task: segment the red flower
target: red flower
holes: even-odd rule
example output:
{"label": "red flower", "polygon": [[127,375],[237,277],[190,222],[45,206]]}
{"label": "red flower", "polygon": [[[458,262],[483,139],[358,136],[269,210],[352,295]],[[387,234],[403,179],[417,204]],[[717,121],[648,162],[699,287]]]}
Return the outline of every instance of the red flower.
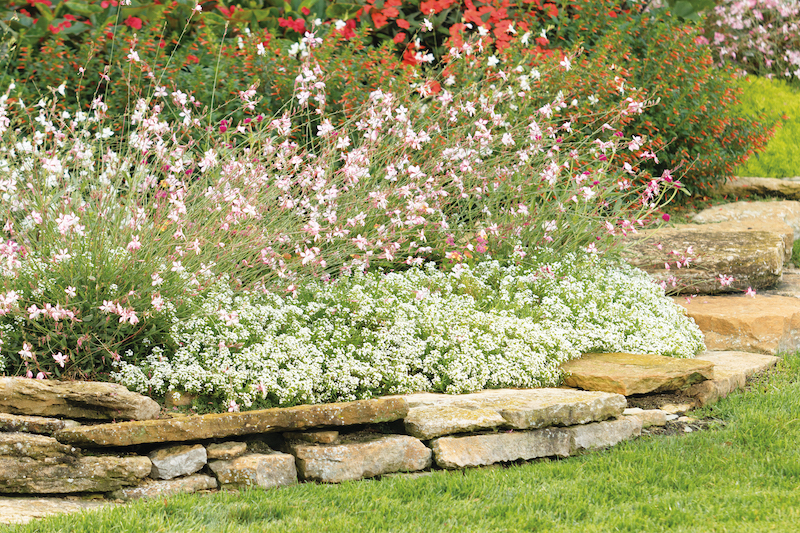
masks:
{"label": "red flower", "polygon": [[370,14],[374,24],[375,24],[376,30],[386,25],[388,21],[387,17],[383,13],[373,10]]}
{"label": "red flower", "polygon": [[393,40],[395,44],[399,44],[403,42],[406,38],[406,34],[402,32],[399,32],[394,36]]}
{"label": "red flower", "polygon": [[230,18],[236,10],[236,6],[230,6],[230,8],[228,8],[222,5],[218,5],[217,7],[223,14],[226,18]]}
{"label": "red flower", "polygon": [[304,16],[308,16],[310,14],[310,10],[306,7],[302,7],[300,10],[301,12]]}
{"label": "red flower", "polygon": [[397,26],[403,29],[409,29],[410,27],[410,23],[404,19],[397,19],[396,22]]}
{"label": "red flower", "polygon": [[195,64],[199,64],[199,59],[197,56],[190,54],[188,55],[187,56],[187,62],[194,62]]}
{"label": "red flower", "polygon": [[118,6],[118,1],[116,0],[102,0],[101,2],[101,6],[104,10],[110,6],[114,6],[114,7]]}
{"label": "red flower", "polygon": [[136,30],[141,30],[143,23],[142,19],[133,16],[129,16],[124,22],[124,24]]}

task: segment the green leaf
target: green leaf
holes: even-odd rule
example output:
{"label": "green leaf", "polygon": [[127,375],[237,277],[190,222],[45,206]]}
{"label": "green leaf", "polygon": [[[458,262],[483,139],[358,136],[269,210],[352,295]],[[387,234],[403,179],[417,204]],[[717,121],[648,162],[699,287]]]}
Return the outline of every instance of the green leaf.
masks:
{"label": "green leaf", "polygon": [[325,18],[347,20],[353,17],[355,14],[362,6],[356,2],[348,1],[342,2],[330,2],[325,10]]}
{"label": "green leaf", "polygon": [[205,22],[211,25],[220,25],[224,26],[228,21],[222,16],[218,14],[209,12],[203,14],[203,18]]}
{"label": "green leaf", "polygon": [[105,11],[99,4],[88,4],[84,1],[78,0],[73,0],[66,4],[67,8],[70,12],[84,16],[89,17],[94,14],[96,14]]}

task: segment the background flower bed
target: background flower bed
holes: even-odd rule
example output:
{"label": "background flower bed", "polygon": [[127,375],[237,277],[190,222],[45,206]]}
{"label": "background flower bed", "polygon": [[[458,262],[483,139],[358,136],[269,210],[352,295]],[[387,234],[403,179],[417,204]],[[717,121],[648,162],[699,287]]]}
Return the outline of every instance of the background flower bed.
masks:
{"label": "background flower bed", "polygon": [[[3,201],[8,210],[0,319],[6,372],[55,377],[114,377],[154,395],[181,388],[226,401],[229,408],[264,402],[270,405],[358,397],[422,387],[453,392],[475,387],[557,383],[557,363],[593,348],[622,346],[683,356],[697,352],[700,340],[663,294],[636,292],[652,308],[645,338],[641,321],[604,323],[602,316],[540,295],[525,308],[497,309],[471,294],[451,295],[417,286],[413,306],[374,307],[364,323],[340,323],[326,297],[350,283],[365,283],[381,300],[396,301],[380,287],[408,293],[373,272],[411,270],[431,261],[446,273],[497,259],[502,267],[547,268],[572,253],[577,258],[558,280],[582,279],[580,257],[602,253],[610,263],[597,266],[592,283],[620,275],[611,269],[621,237],[657,220],[656,211],[676,190],[701,190],[765,141],[769,129],[736,108],[732,71],[716,69],[698,31],[664,12],[642,11],[641,4],[583,0],[561,6],[534,1],[516,12],[508,2],[425,5],[436,13],[414,15],[405,3],[362,6],[360,19],[368,28],[335,19],[312,25],[310,7],[293,4],[269,34],[258,24],[237,28],[234,8],[208,5],[222,16],[183,2],[152,8],[168,22],[181,12],[191,21],[183,35],[147,27],[143,5],[102,7],[107,27],[95,7],[73,39],[66,25],[33,46],[17,31],[21,61],[8,65],[46,81],[49,64],[71,65],[68,83],[52,73],[49,92],[35,105],[30,86],[21,83],[2,98],[4,139]],[[317,349],[315,358],[287,359],[288,345],[276,351],[277,336],[298,346],[308,343],[318,313],[343,331],[340,345]],[[462,346],[445,335],[435,340],[423,327],[432,301],[448,320],[462,316],[441,309],[469,309],[473,319],[447,325],[472,340]],[[531,358],[520,363],[499,358],[509,330],[504,321],[525,329]],[[253,307],[272,314],[297,306],[283,333],[251,318]],[[536,329],[595,331],[587,340],[538,342]],[[419,42],[379,36],[401,21],[417,24]],[[405,357],[400,347],[365,348],[408,333],[405,348],[424,356]],[[520,369],[495,383],[487,378],[494,366]],[[599,299],[624,300],[622,285],[610,293],[588,291]],[[101,52],[79,61],[51,61],[87,53],[95,43]],[[681,65],[696,54],[703,61],[688,70]],[[101,27],[118,32],[114,40],[104,40]],[[681,330],[680,348],[666,338]],[[485,345],[473,340],[486,332],[493,339]],[[65,14],[73,2],[50,5]],[[612,337],[613,328],[624,328],[626,339]],[[295,42],[291,32],[314,30]],[[396,369],[376,377],[375,368]],[[642,280],[628,271],[634,287]]]}

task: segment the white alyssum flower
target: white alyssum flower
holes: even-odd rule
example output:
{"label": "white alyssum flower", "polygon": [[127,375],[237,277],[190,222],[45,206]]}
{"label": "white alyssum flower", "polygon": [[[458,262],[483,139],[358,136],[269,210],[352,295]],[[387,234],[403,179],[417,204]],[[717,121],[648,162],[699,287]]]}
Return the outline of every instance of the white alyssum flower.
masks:
{"label": "white alyssum flower", "polygon": [[298,291],[295,297],[235,293],[226,283],[220,283],[204,296],[200,312],[194,319],[173,325],[171,337],[178,350],[172,355],[155,346],[147,360],[135,365],[121,360],[114,378],[132,389],[165,392],[180,390],[220,397],[247,407],[264,396],[275,405],[340,401],[419,391],[462,393],[488,388],[511,387],[527,388],[558,385],[561,375],[559,364],[588,352],[645,352],[689,358],[704,349],[702,333],[644,272],[625,266],[608,265],[593,257],[582,261],[568,256],[558,263],[536,266],[503,266],[494,260],[443,272],[430,265],[401,272],[356,274],[330,283],[315,282]]}

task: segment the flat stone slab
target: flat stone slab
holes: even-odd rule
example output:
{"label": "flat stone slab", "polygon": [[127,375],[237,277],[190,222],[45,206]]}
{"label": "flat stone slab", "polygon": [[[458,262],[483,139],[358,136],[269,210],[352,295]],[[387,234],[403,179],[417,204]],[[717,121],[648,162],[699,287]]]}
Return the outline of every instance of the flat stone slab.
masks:
{"label": "flat stone slab", "polygon": [[12,432],[10,433],[0,433],[0,457],[24,457],[38,460],[42,460],[48,458],[60,458],[65,461],[68,456],[74,458],[80,456],[80,450],[69,445],[62,444],[52,437],[20,432]]}
{"label": "flat stone slab", "polygon": [[5,432],[21,432],[47,435],[51,435],[59,430],[70,427],[77,427],[80,425],[77,421],[46,417],[19,415],[14,415],[6,413],[0,413],[0,431]]}
{"label": "flat stone slab", "polygon": [[148,420],[157,417],[160,411],[160,405],[150,398],[130,391],[122,385],[102,382],[42,380],[14,377],[0,377],[0,411],[12,414],[101,420],[123,419],[128,420]]}
{"label": "flat stone slab", "polygon": [[736,222],[743,226],[760,223],[765,221],[769,222],[778,221],[788,225],[793,231],[794,238],[800,237],[800,201],[786,201],[752,202],[740,201],[708,208],[691,217],[693,222],[699,224],[709,224],[723,222]]}
{"label": "flat stone slab", "polygon": [[796,298],[782,296],[758,295],[754,297],[738,296],[704,296],[691,299],[689,303],[683,298],[675,298],[674,301],[685,308],[689,317],[693,319],[704,334],[706,346],[709,351],[737,351],[773,354],[784,351],[794,351],[800,347],[800,307]]}
{"label": "flat stone slab", "polygon": [[587,390],[611,392],[628,396],[635,394],[641,394],[682,390],[692,385],[713,378],[713,363],[694,359],[682,359],[650,354],[604,353],[602,354],[584,354],[581,358],[563,363],[561,367],[567,374],[563,385]]}
{"label": "flat stone slab", "polygon": [[67,461],[37,460],[25,457],[19,458],[3,456],[0,460],[0,493],[46,494],[96,492],[109,492],[125,486],[136,485],[151,472],[151,461],[146,457],[137,456],[127,457],[115,457],[109,456],[73,458]]}
{"label": "flat stone slab", "polygon": [[232,413],[222,413],[166,419],[116,423],[65,429],[57,432],[54,436],[61,442],[79,445],[100,447],[113,446],[121,447],[149,443],[193,441],[216,438],[283,431],[300,430],[317,427],[357,425],[392,421],[404,418],[408,412],[407,402],[401,397],[389,397],[349,402],[301,406]]}
{"label": "flat stone slab", "polygon": [[416,438],[405,435],[392,435],[370,439],[360,442],[345,442],[340,444],[320,445],[292,444],[291,451],[296,457],[299,474],[304,479],[327,483],[339,483],[344,481],[368,478],[395,472],[412,472],[422,470],[431,465],[431,450]]}
{"label": "flat stone slab", "polygon": [[452,395],[429,393],[420,393],[404,396],[409,405],[409,412],[404,420],[407,432],[424,440],[444,435],[498,428],[535,429],[551,426],[568,426],[603,420],[619,416],[626,406],[625,397],[616,394],[553,388],[519,390],[513,389],[486,390],[470,394]]}
{"label": "flat stone slab", "polygon": [[0,524],[26,524],[33,520],[59,514],[75,513],[94,510],[117,505],[111,501],[99,499],[81,499],[75,498],[71,499],[51,497],[19,496],[7,497],[0,497]]}
{"label": "flat stone slab", "polygon": [[686,391],[687,395],[694,397],[700,406],[712,403],[736,390],[743,388],[747,379],[757,373],[762,372],[776,365],[779,357],[761,354],[732,351],[723,352],[705,352],[697,357],[714,363],[714,379],[692,386]]}
{"label": "flat stone slab", "polygon": [[733,179],[729,179],[716,189],[720,194],[737,196],[744,194],[754,194],[763,196],[784,198],[794,200],[800,200],[800,178],[786,178],[780,179],[774,178],[752,177],[740,177]]}
{"label": "flat stone slab", "polygon": [[453,469],[484,466],[499,463],[521,460],[529,460],[544,457],[567,457],[572,453],[573,433],[567,428],[546,428],[537,430],[458,437],[443,437],[433,440],[431,445],[436,463],[442,468]]}
{"label": "flat stone slab", "polygon": [[216,489],[218,485],[216,478],[207,475],[199,474],[168,480],[145,480],[140,486],[123,488],[112,492],[109,497],[126,501],[147,498],[163,497],[181,493],[193,493],[202,490],[207,490]]}
{"label": "flat stone slab", "polygon": [[643,427],[643,423],[641,419],[635,416],[623,416],[618,419],[576,426],[568,429],[572,432],[572,447],[571,454],[578,452],[595,450],[613,446],[623,441],[632,439],[639,436]]}
{"label": "flat stone slab", "polygon": [[284,453],[273,452],[269,453],[248,454],[229,460],[219,460],[210,462],[209,467],[216,476],[222,488],[251,486],[249,487],[273,488],[297,483],[298,479],[294,456]]}
{"label": "flat stone slab", "polygon": [[[741,292],[748,288],[759,289],[773,287],[780,281],[786,252],[786,235],[771,231],[739,229],[723,227],[715,229],[710,225],[685,225],[675,228],[663,228],[650,232],[642,232],[629,238],[629,246],[623,254],[627,262],[647,272],[658,281],[670,282],[673,277],[677,279],[677,286],[669,289],[680,294],[711,294],[727,292]],[[689,265],[678,268],[677,263],[691,246],[693,253]],[[734,280],[730,285],[722,286],[719,275],[733,276]],[[667,270],[665,264],[671,266]]]}

